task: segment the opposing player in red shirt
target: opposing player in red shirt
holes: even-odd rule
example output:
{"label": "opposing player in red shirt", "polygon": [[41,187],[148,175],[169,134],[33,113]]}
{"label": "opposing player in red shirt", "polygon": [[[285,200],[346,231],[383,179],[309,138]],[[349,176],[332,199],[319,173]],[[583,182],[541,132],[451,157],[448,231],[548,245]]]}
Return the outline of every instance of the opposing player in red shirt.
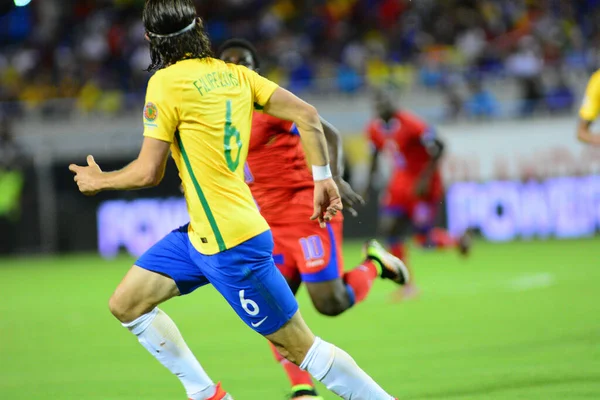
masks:
{"label": "opposing player in red shirt", "polygon": [[[365,247],[365,258],[359,266],[344,274],[342,251],[343,218],[339,215],[323,229],[309,218],[313,211],[313,181],[297,130],[292,122],[281,120],[255,111],[252,126],[252,133],[245,172],[247,181],[263,217],[267,220],[273,233],[275,245],[274,252],[275,263],[295,293],[303,281],[315,307],[320,313],[329,316],[337,316],[366,298],[376,277],[387,278],[401,285],[409,281],[408,271],[401,260],[388,253],[376,240],[370,240]],[[343,170],[341,139],[338,132],[328,122],[322,121],[330,153],[332,171],[347,209],[363,201],[341,177]],[[273,349],[278,362],[283,366],[292,384],[292,399],[320,399],[309,374],[288,361]],[[250,43],[244,40],[232,39],[221,46],[218,56],[223,60],[258,70],[259,62],[256,51]]]}
{"label": "opposing player in red shirt", "polygon": [[[382,198],[381,206],[382,218],[380,226],[383,234],[387,237],[391,253],[408,264],[405,243],[406,239],[413,235],[419,245],[429,248],[458,248],[462,254],[466,254],[471,246],[468,233],[456,240],[444,229],[434,227],[436,216],[443,198],[444,190],[438,163],[444,151],[444,144],[437,136],[434,129],[413,114],[396,108],[390,94],[384,91],[378,91],[375,96],[375,105],[377,116],[369,123],[366,131],[373,150],[370,185],[371,187],[378,170],[379,155],[383,153],[388,155],[393,164],[393,173]],[[411,282],[403,288],[403,295],[408,298],[418,293],[411,278]]]}

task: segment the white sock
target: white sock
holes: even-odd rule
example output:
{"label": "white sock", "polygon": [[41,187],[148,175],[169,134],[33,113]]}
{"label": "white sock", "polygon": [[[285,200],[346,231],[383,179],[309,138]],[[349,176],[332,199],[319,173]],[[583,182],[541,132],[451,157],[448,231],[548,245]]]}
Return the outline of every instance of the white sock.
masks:
{"label": "white sock", "polygon": [[387,393],[370,377],[365,373],[347,353],[333,345],[324,341],[317,337],[306,357],[300,366],[300,368],[307,371],[316,379],[322,383],[330,390],[345,400],[394,400],[395,398]]}
{"label": "white sock", "polygon": [[217,390],[213,382],[208,376],[188,347],[175,324],[166,313],[156,308],[150,312],[129,323],[124,323],[123,326],[129,329],[138,339],[141,344],[163,365],[179,378],[185,389],[189,398],[195,400],[204,400],[213,396]]}

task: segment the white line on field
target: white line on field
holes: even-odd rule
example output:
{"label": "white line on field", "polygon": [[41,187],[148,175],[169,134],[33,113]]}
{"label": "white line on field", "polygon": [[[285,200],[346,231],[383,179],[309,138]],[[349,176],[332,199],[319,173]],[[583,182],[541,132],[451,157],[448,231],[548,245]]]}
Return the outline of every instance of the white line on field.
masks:
{"label": "white line on field", "polygon": [[510,282],[510,289],[517,291],[524,291],[547,287],[552,286],[555,282],[555,276],[549,273],[541,273],[537,274],[531,275],[521,277]]}

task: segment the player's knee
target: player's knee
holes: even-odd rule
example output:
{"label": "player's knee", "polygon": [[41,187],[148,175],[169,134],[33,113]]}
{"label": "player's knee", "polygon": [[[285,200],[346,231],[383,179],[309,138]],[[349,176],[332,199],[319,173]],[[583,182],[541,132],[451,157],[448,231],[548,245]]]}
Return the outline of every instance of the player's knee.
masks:
{"label": "player's knee", "polygon": [[350,307],[349,300],[345,299],[340,296],[330,296],[332,297],[316,299],[313,301],[316,309],[319,313],[323,315],[332,317],[340,315]]}
{"label": "player's knee", "polygon": [[118,319],[120,322],[125,323],[133,321],[139,317],[144,314],[144,308],[140,306],[137,306],[132,302],[126,296],[122,294],[114,293],[109,300],[109,308],[114,317]]}
{"label": "player's knee", "polygon": [[128,322],[126,317],[127,311],[126,313],[126,308],[120,300],[118,294],[113,294],[110,298],[108,303],[109,309],[113,316],[122,322]]}
{"label": "player's knee", "polygon": [[341,279],[332,281],[319,283],[307,283],[307,288],[314,306],[319,313],[326,316],[338,316],[352,306],[351,300],[345,285]]}

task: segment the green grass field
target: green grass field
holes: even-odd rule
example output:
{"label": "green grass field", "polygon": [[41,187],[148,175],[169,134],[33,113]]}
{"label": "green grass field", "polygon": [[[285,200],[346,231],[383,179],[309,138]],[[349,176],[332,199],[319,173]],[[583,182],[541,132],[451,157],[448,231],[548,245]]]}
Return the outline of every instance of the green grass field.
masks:
{"label": "green grass field", "polygon": [[[394,305],[388,299],[395,286],[379,280],[367,301],[339,318],[320,317],[312,309],[304,291],[299,295],[303,314],[316,333],[346,349],[384,388],[403,399],[600,399],[600,240],[562,241],[498,244],[478,243],[472,257],[464,261],[453,253],[412,253],[422,291],[420,299]],[[106,262],[94,256],[71,256],[59,258],[0,259],[0,400],[32,399],[173,400],[186,398],[177,379],[160,366],[108,312],[107,299],[131,262],[128,257]],[[288,383],[263,339],[244,326],[212,288],[206,288],[186,297],[173,300],[162,307],[178,324],[189,344],[212,377],[222,382],[238,400],[284,400]],[[349,264],[360,258],[358,244],[347,244],[345,254]],[[326,392],[325,399],[335,399]]]}

